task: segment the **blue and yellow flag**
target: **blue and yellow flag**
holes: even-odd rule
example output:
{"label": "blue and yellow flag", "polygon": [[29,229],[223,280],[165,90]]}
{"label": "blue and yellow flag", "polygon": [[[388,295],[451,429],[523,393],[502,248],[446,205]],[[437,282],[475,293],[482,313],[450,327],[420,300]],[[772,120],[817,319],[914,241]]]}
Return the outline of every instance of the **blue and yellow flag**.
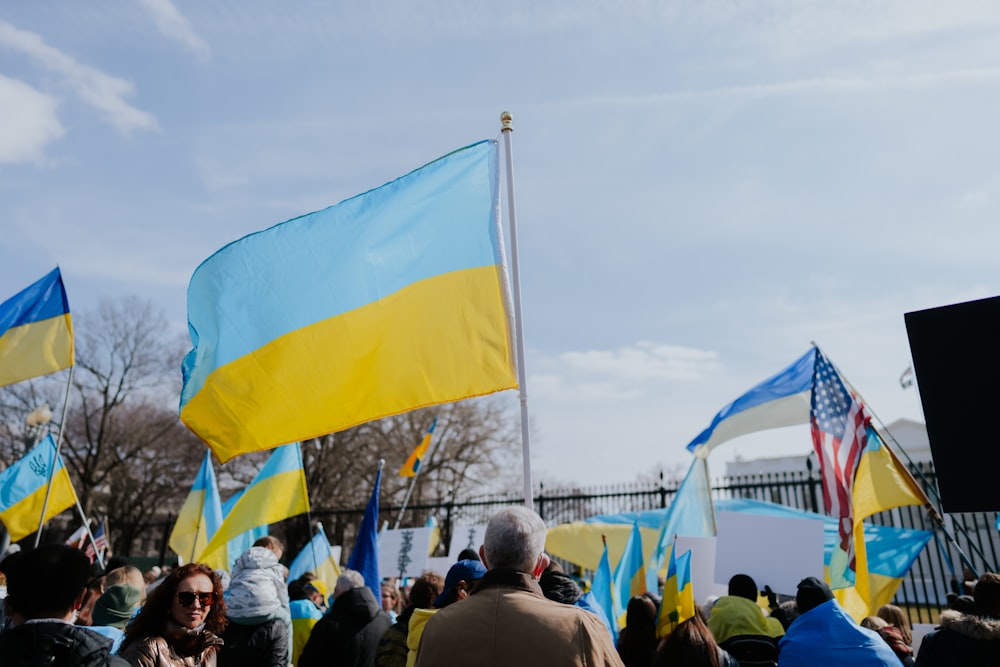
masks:
{"label": "blue and yellow flag", "polygon": [[188,320],[193,349],[184,359],[180,417],[224,462],[239,454],[338,431],[385,416],[516,387],[507,283],[500,232],[496,141],[484,141],[453,152],[379,188],[243,238],[220,249],[195,270],[188,289]]}
{"label": "blue and yellow flag", "polygon": [[50,471],[55,464],[55,472],[52,478],[52,488],[45,514],[44,522],[76,504],[76,495],[61,456],[57,457],[56,443],[52,435],[47,435],[22,458],[0,473],[0,519],[6,528],[11,540],[15,542],[35,532],[39,527]]}
{"label": "blue and yellow flag", "polygon": [[[230,571],[240,556],[250,548],[260,538],[269,535],[269,526],[265,524],[245,531],[229,540],[227,544],[229,566]],[[246,490],[246,488],[237,491],[222,504],[222,515],[224,520],[234,508]]]}
{"label": "blue and yellow flag", "polygon": [[202,554],[200,561],[216,569],[230,569],[227,544],[230,540],[251,529],[283,520],[309,511],[308,496],[299,443],[293,443],[276,449],[224,519]]}
{"label": "blue and yellow flag", "polygon": [[436,426],[437,420],[436,416],[422,440],[413,451],[403,465],[399,474],[404,477],[413,477],[419,472],[421,464],[427,454],[432,435]]}
{"label": "blue and yellow flag", "polygon": [[629,600],[633,596],[642,594],[646,592],[646,583],[645,560],[643,550],[641,532],[637,521],[635,522],[624,551],[615,569],[613,580],[616,594],[616,601],[621,622],[623,624]]}
{"label": "blue and yellow flag", "polygon": [[678,622],[682,622],[696,615],[691,570],[691,559],[692,553],[690,550],[677,557],[676,561],[678,597]]}
{"label": "blue and yellow flag", "polygon": [[321,526],[314,536],[302,549],[289,566],[288,581],[294,581],[307,572],[311,572],[324,583],[326,590],[332,592],[336,585],[337,578],[341,573],[341,569],[324,531]]}
{"label": "blue and yellow flag", "polygon": [[74,362],[74,339],[68,301],[58,267],[42,278],[0,305],[0,386],[8,385],[70,367]]}
{"label": "blue and yellow flag", "polygon": [[681,603],[678,576],[677,559],[675,555],[675,545],[671,545],[667,559],[667,570],[660,609],[658,613],[656,634],[658,638],[663,638],[669,635],[677,626],[680,622],[680,615]]}
{"label": "blue and yellow flag", "polygon": [[193,483],[192,487],[179,513],[168,542],[169,547],[185,562],[196,562],[222,523],[223,518],[221,502],[214,472],[211,461],[211,452],[206,451],[206,455]]}
{"label": "blue and yellow flag", "polygon": [[610,621],[610,626],[614,641],[617,645],[618,635],[618,627],[616,606],[615,602],[613,578],[608,553],[608,547],[605,540],[601,557],[592,582],[591,591]]}

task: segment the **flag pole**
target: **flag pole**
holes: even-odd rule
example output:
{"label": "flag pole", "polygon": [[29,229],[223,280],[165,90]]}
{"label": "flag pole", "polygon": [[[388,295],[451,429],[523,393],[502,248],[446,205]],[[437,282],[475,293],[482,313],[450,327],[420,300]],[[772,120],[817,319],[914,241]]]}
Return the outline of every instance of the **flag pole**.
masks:
{"label": "flag pole", "polygon": [[[50,498],[56,465],[59,461],[62,440],[64,433],[68,408],[68,400],[76,364],[70,364],[64,399],[64,402],[54,457],[49,468],[49,472],[47,486],[38,528],[36,532],[34,548],[37,548],[40,542],[42,529],[45,522],[45,516]],[[87,526],[87,519],[81,510],[81,516]],[[88,526],[87,531],[92,543],[93,539]],[[79,502],[77,498],[77,506]]]}
{"label": "flag pole", "polygon": [[[943,517],[928,496],[923,486],[916,481],[908,467],[902,465],[892,448],[886,443],[887,450],[897,463],[899,468],[908,474],[915,487],[921,491],[925,502],[924,507],[930,516],[947,539],[957,551],[963,563],[978,577],[978,572],[953,535],[951,535],[944,523]],[[901,446],[859,391],[858,391],[834,364],[836,371],[850,391],[856,394],[873,418],[882,428],[896,446],[905,453]],[[984,554],[969,538],[968,544],[990,569],[994,569]],[[926,480],[921,473],[921,478],[926,484]],[[927,488],[935,488],[928,483]],[[819,346],[814,343],[813,344],[819,351]],[[960,528],[964,532],[968,538],[967,532]]]}
{"label": "flag pole", "polygon": [[510,251],[515,329],[516,356],[517,360],[521,424],[524,501],[526,507],[533,509],[529,427],[527,401],[525,355],[518,256],[518,251],[512,147],[512,115],[506,111],[501,114],[501,132],[503,136],[506,156],[506,176],[509,226],[510,230]]}

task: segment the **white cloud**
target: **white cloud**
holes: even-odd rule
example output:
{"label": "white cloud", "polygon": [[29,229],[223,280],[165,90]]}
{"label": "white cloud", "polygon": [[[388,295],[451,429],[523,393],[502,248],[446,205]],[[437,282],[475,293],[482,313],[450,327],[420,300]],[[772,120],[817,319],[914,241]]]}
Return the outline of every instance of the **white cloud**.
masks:
{"label": "white cloud", "polygon": [[8,23],[0,20],[0,45],[23,53],[48,69],[60,75],[68,86],[86,103],[101,112],[109,123],[119,131],[126,134],[137,129],[154,130],[159,128],[154,116],[127,103],[124,98],[134,93],[134,87],[131,82],[114,77],[88,65],[80,63],[64,53],[50,46],[37,34],[19,29]]}
{"label": "white cloud", "polygon": [[693,348],[641,341],[631,345],[611,350],[566,351],[554,357],[535,355],[529,368],[529,386],[532,393],[544,396],[550,401],[567,402],[581,401],[586,403],[615,402],[620,403],[634,400],[650,392],[650,387],[690,382],[712,374],[721,367],[717,353]]}
{"label": "white cloud", "polygon": [[201,60],[207,60],[211,55],[211,50],[207,43],[196,33],[188,20],[184,17],[170,0],[139,0],[139,4],[149,12],[159,30],[166,36],[177,41]]}
{"label": "white cloud", "polygon": [[44,147],[62,136],[65,132],[56,114],[57,100],[20,81],[0,75],[0,97],[4,102],[0,107],[0,164],[4,163],[41,162],[44,157]]}

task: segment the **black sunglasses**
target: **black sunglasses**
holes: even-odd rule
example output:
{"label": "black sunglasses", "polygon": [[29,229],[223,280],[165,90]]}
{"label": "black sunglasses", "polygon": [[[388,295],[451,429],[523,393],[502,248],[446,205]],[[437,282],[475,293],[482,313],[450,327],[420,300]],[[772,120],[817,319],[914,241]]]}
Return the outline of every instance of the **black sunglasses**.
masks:
{"label": "black sunglasses", "polygon": [[199,593],[189,592],[178,592],[177,595],[178,602],[184,607],[193,607],[196,598],[202,607],[213,606],[215,597],[214,592],[203,592]]}

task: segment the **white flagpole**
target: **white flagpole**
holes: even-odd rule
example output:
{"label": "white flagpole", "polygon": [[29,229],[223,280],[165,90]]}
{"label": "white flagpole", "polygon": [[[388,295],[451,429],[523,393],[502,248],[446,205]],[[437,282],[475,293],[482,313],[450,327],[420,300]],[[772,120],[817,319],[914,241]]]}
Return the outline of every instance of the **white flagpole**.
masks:
{"label": "white flagpole", "polygon": [[518,264],[518,251],[512,147],[512,115],[506,111],[501,114],[502,132],[506,152],[506,176],[509,226],[510,232],[510,254],[515,325],[516,356],[518,371],[519,393],[521,420],[524,502],[526,507],[533,510],[532,480],[531,471],[529,425],[527,403],[525,357],[520,282]]}

